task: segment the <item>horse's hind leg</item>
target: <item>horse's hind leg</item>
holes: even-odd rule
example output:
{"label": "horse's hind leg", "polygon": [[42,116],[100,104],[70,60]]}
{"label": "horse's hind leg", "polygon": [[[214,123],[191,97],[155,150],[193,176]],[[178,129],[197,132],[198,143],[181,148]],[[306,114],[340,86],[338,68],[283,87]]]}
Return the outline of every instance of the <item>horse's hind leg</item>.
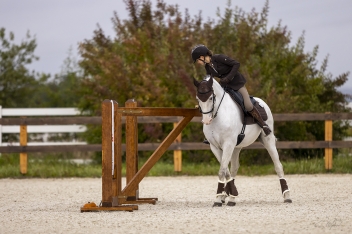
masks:
{"label": "horse's hind leg", "polygon": [[274,134],[271,134],[266,137],[265,138],[263,134],[261,134],[261,141],[264,145],[271,157],[274,164],[275,170],[279,178],[281,188],[284,199],[284,202],[291,203],[292,201],[290,198],[290,191],[287,184],[286,180],[284,177],[284,173],[282,165],[279,159],[279,155],[276,146],[276,140]]}
{"label": "horse's hind leg", "polygon": [[[222,181],[219,178],[218,182],[218,186],[216,194],[216,197],[213,206],[222,206],[223,203],[225,203],[225,200],[227,196],[226,191],[225,193],[226,180]],[[223,151],[222,150],[217,148],[212,145],[210,145],[212,151],[219,162],[221,165]],[[227,170],[225,173],[225,177],[227,178],[231,178],[231,175],[229,169],[227,169]]]}

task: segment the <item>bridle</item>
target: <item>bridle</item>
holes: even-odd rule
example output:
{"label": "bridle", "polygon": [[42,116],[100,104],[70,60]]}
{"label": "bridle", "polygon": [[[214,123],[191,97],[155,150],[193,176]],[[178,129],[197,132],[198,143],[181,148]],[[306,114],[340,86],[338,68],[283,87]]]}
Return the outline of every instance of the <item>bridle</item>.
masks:
{"label": "bridle", "polygon": [[[225,89],[223,94],[221,100],[217,109],[214,115],[214,112],[213,114],[214,109],[216,100],[216,96],[214,92],[214,91],[213,87],[212,89],[208,91],[203,93],[199,92],[197,93],[202,94],[208,94],[206,93],[212,92],[213,97],[213,101],[211,110],[207,112],[203,112],[203,109],[202,111],[200,104],[199,106],[198,104],[198,108],[200,112],[200,113],[205,114],[207,114],[212,113],[212,119],[216,119],[215,118],[217,115],[219,108],[221,105],[223,99],[225,95]],[[199,100],[198,103],[199,104]]]}

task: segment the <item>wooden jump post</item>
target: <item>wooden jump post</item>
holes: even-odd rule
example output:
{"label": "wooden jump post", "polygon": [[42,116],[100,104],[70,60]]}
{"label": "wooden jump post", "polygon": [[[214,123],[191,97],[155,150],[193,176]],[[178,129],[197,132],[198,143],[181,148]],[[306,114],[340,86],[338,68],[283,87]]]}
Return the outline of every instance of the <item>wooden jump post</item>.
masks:
{"label": "wooden jump post", "polygon": [[[119,108],[118,103],[112,100],[104,100],[102,104],[102,198],[101,203],[98,207],[93,203],[88,203],[81,207],[81,212],[94,211],[115,211],[120,210],[131,211],[139,209],[136,204],[146,203],[155,204],[158,198],[139,198],[139,184],[141,181],[179,135],[193,117],[200,115],[198,109],[184,108],[138,108],[136,103],[133,99],[127,101],[124,108]],[[140,169],[138,169],[138,135],[137,116],[184,116],[175,126],[169,134]],[[121,142],[122,122],[122,116],[126,116],[126,186],[122,190],[122,178],[121,174],[122,166],[122,146]]]}

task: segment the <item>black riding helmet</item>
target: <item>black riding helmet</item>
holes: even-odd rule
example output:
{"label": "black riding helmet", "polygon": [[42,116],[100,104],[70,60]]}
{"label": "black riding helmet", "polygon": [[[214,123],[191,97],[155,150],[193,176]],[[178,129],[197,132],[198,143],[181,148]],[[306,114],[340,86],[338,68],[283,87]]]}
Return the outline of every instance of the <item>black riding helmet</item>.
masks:
{"label": "black riding helmet", "polygon": [[211,53],[209,49],[205,46],[201,44],[199,45],[197,45],[192,49],[191,54],[193,62],[195,63],[197,59],[199,59],[200,56],[204,56],[209,55],[211,56]]}

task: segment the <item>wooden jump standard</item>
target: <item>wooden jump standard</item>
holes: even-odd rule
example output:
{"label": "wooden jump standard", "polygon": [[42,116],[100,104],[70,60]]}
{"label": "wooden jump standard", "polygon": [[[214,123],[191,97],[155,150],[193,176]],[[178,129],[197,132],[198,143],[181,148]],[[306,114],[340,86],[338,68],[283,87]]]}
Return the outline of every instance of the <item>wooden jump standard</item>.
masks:
{"label": "wooden jump standard", "polygon": [[[139,198],[139,184],[141,181],[174,141],[181,132],[192,119],[195,116],[200,116],[198,109],[186,108],[137,108],[137,102],[132,99],[127,101],[124,108],[118,106],[118,102],[111,100],[104,100],[102,104],[102,200],[100,205],[96,207],[95,203],[88,203],[81,207],[81,212],[94,211],[115,211],[120,210],[131,211],[139,209],[136,204],[146,203],[155,204],[158,198]],[[181,116],[183,117],[140,169],[138,171],[138,135],[137,116]],[[122,166],[122,146],[121,142],[122,122],[122,116],[126,116],[126,186],[122,190],[122,178],[121,174]]]}

